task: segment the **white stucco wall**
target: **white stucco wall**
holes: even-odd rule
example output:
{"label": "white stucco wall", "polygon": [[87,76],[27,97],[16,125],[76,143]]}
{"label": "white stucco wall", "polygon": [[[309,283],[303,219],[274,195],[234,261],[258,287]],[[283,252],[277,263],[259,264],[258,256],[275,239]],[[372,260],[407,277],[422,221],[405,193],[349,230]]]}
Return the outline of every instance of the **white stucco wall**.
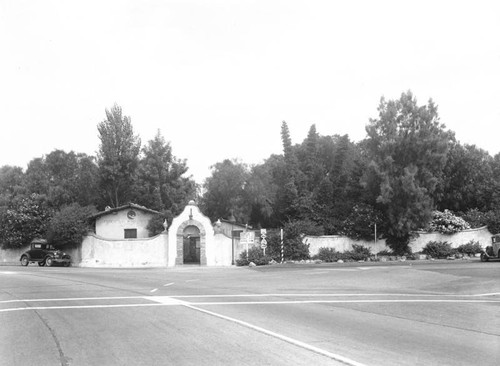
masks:
{"label": "white stucco wall", "polygon": [[[124,239],[124,229],[137,229],[137,238],[148,238],[147,226],[150,219],[152,218],[153,214],[137,209],[131,208],[127,208],[117,212],[112,212],[96,219],[95,228],[96,226],[96,235],[104,238],[113,239]],[[132,218],[127,217],[127,213],[131,210],[135,212],[136,216]]]}
{"label": "white stucco wall", "polygon": [[167,257],[168,237],[166,232],[152,238],[111,240],[103,238],[93,234],[85,237],[82,243],[81,252],[81,261],[80,266],[85,267],[163,267],[167,265]]}
{"label": "white stucco wall", "polygon": [[220,266],[230,266],[232,263],[232,239],[224,234],[222,233],[218,233],[214,235],[214,251],[213,249],[214,257],[214,261],[215,265]]}
{"label": "white stucco wall", "polygon": [[[491,234],[486,226],[481,228],[466,230],[453,234],[446,235],[446,234],[435,233],[419,232],[419,236],[413,239],[410,243],[413,253],[420,252],[425,245],[430,241],[447,241],[455,248],[472,240],[477,241],[481,244],[484,250],[491,242]],[[374,241],[355,240],[347,237],[334,235],[332,236],[305,236],[303,242],[309,245],[309,251],[311,256],[316,255],[321,247],[333,248],[339,252],[343,252],[352,250],[352,244],[362,245],[371,248],[371,252],[375,254],[383,250],[391,250],[386,245],[385,240],[378,240],[376,244]]]}
{"label": "white stucco wall", "polygon": [[14,249],[1,249],[0,247],[0,262],[6,264],[13,264],[20,263],[20,258],[23,253],[30,249],[30,245],[28,245],[20,248]]}
{"label": "white stucco wall", "polygon": [[173,219],[172,223],[168,230],[168,240],[170,244],[168,248],[168,266],[175,266],[177,254],[177,233],[181,225],[187,221],[193,220],[199,222],[204,228],[206,233],[205,242],[205,250],[207,262],[206,265],[216,265],[216,258],[215,260],[216,253],[214,245],[214,231],[210,219],[201,213],[200,209],[192,202],[190,202],[179,216]]}

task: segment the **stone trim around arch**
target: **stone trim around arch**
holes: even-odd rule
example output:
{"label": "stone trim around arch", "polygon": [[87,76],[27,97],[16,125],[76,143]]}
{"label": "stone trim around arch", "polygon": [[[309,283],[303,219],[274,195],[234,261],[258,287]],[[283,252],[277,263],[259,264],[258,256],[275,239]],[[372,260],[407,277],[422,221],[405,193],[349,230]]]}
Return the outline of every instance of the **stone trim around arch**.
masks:
{"label": "stone trim around arch", "polygon": [[175,261],[175,265],[184,265],[183,252],[183,233],[186,227],[190,226],[194,226],[198,228],[200,232],[200,265],[207,265],[206,250],[206,231],[204,227],[200,222],[196,220],[192,219],[185,221],[178,227],[176,235],[176,245],[177,253]]}

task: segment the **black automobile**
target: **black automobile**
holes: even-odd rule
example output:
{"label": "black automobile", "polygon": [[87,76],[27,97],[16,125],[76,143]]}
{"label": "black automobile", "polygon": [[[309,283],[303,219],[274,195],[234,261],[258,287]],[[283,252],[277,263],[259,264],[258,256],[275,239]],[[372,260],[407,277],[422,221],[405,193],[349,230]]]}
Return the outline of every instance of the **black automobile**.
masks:
{"label": "black automobile", "polygon": [[29,263],[37,262],[39,266],[46,266],[50,267],[54,264],[61,264],[67,267],[71,265],[71,256],[57,249],[52,245],[47,243],[46,239],[34,239],[31,243],[31,249],[24,253],[22,255],[20,259],[22,265],[27,267]]}

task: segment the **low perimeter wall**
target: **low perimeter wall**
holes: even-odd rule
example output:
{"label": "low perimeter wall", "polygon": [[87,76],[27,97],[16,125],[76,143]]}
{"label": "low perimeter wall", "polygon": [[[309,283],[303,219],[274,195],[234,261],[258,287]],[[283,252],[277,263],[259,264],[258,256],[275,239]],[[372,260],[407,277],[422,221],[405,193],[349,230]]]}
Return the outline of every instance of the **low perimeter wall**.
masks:
{"label": "low perimeter wall", "polygon": [[146,239],[137,239],[115,240],[104,239],[92,234],[85,237],[81,246],[81,261],[79,265],[82,267],[163,267],[167,265],[167,254],[168,238],[167,233],[163,233],[154,237]]}
{"label": "low perimeter wall", "polygon": [[[420,252],[425,245],[430,241],[447,241],[455,248],[472,240],[479,242],[484,250],[491,242],[491,234],[486,226],[479,228],[466,230],[453,234],[443,234],[437,233],[417,232],[418,236],[410,242],[410,246],[413,252]],[[378,240],[375,244],[375,241],[356,240],[342,236],[333,235],[331,236],[305,236],[303,242],[309,245],[309,251],[311,256],[316,255],[321,247],[332,248],[339,252],[343,252],[352,250],[352,244],[362,245],[371,248],[371,252],[375,254],[383,250],[391,250],[386,245],[385,240]]]}

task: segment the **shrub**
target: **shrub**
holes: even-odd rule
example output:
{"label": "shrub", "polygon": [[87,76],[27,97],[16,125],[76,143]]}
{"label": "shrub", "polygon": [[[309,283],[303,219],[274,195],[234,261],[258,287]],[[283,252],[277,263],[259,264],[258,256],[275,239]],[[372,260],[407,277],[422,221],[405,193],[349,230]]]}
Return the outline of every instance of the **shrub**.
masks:
{"label": "shrub", "polygon": [[[316,236],[323,235],[324,230],[315,223],[309,220],[298,220],[286,222],[283,229],[284,235],[284,259],[289,260],[297,260],[308,259],[310,258],[309,249],[309,245],[302,242],[302,240],[304,235],[312,235]],[[281,261],[281,240],[279,230],[268,230],[267,237],[268,246],[266,252],[270,256],[277,261]]]}
{"label": "shrub", "polygon": [[342,257],[341,253],[339,253],[333,248],[329,248],[323,247],[319,249],[318,254],[314,256],[314,259],[319,259],[325,262],[335,262]]}
{"label": "shrub", "polygon": [[473,255],[477,253],[481,253],[483,249],[482,248],[482,247],[478,241],[471,240],[468,243],[461,245],[457,248],[457,252],[460,253],[469,255]]}
{"label": "shrub", "polygon": [[89,216],[95,213],[96,209],[92,206],[81,207],[77,202],[70,205],[62,207],[60,211],[55,214],[49,222],[48,231],[48,239],[52,244],[60,246],[76,246],[80,244],[84,236],[91,230],[91,226],[88,220]]}
{"label": "shrub", "polygon": [[263,250],[257,246],[248,249],[248,259],[247,256],[247,252],[246,250],[240,253],[240,257],[236,262],[237,266],[243,266],[247,265],[252,262],[259,266],[260,265],[267,265],[273,259],[271,256],[263,254]]}
{"label": "shrub", "polygon": [[353,249],[350,251],[344,252],[342,256],[344,260],[351,260],[353,261],[366,260],[371,257],[371,249],[366,247],[362,245],[353,244]]}
{"label": "shrub", "polygon": [[455,250],[451,246],[451,244],[445,241],[444,242],[438,241],[429,241],[421,252],[433,258],[446,258],[454,254]]}
{"label": "shrub", "polygon": [[390,256],[395,255],[390,251],[385,249],[385,250],[380,251],[376,254],[379,256]]}
{"label": "shrub", "polygon": [[439,232],[445,234],[450,234],[455,233],[462,230],[470,229],[470,225],[466,221],[459,217],[454,215],[450,210],[444,210],[444,212],[434,211],[432,220],[429,227],[430,231]]}

